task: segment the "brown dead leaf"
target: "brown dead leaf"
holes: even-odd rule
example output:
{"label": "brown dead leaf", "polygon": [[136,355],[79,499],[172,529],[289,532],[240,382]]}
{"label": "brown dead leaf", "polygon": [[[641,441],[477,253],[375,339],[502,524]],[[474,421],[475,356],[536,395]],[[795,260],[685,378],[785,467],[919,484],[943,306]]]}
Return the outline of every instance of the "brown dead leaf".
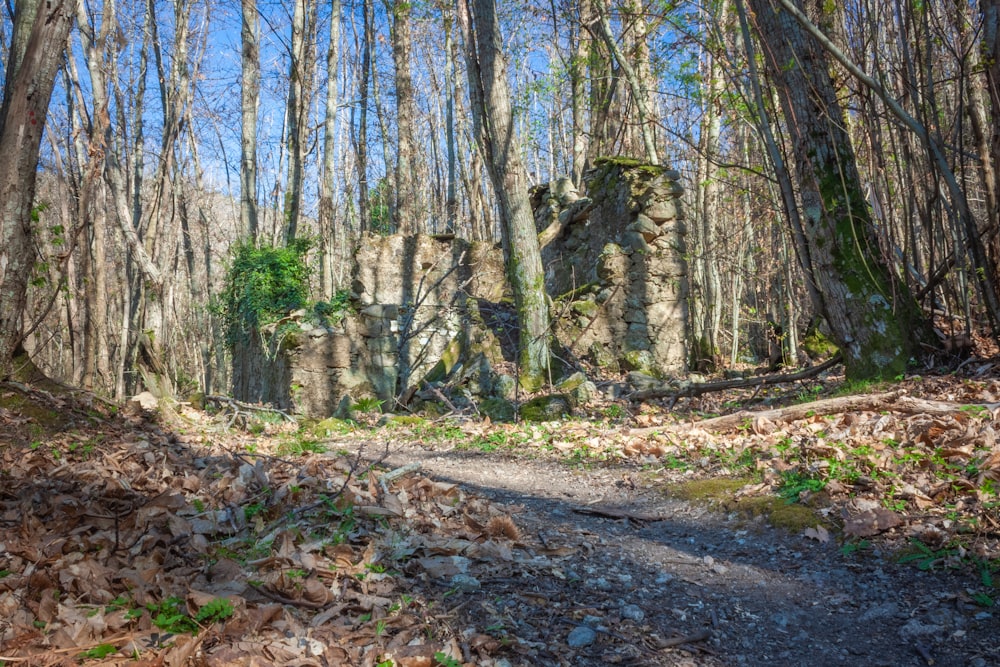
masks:
{"label": "brown dead leaf", "polygon": [[844,534],[849,537],[868,537],[873,536],[900,525],[902,521],[899,515],[892,511],[884,508],[879,508],[865,511],[849,518],[845,521]]}
{"label": "brown dead leaf", "polygon": [[821,543],[827,543],[830,539],[829,531],[821,525],[817,524],[816,526],[805,529],[803,535],[807,538],[815,540]]}

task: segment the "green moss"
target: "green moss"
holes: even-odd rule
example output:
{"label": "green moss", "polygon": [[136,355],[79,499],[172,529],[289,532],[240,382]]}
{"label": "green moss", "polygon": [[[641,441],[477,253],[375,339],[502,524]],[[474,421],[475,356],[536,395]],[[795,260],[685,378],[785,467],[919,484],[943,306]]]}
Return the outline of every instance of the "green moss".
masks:
{"label": "green moss", "polygon": [[707,479],[693,480],[678,485],[674,485],[667,488],[667,494],[684,500],[717,503],[730,500],[735,492],[754,481],[748,478],[711,478]]}
{"label": "green moss", "polygon": [[480,412],[494,422],[511,422],[515,420],[516,414],[516,409],[513,403],[505,398],[495,397],[490,397],[481,401],[478,407]]}
{"label": "green moss", "polygon": [[409,427],[427,426],[429,422],[423,417],[415,415],[387,415],[384,419],[384,423],[386,426]]}
{"label": "green moss", "polygon": [[307,427],[308,433],[316,438],[327,438],[337,434],[345,434],[355,431],[355,425],[348,420],[331,417],[318,422]]}
{"label": "green moss", "polygon": [[768,495],[758,496],[735,497],[735,493],[743,487],[756,481],[751,478],[711,478],[691,481],[668,487],[666,493],[670,496],[723,509],[728,512],[734,512],[747,518],[762,518],[772,525],[796,533],[825,522],[812,508],[799,504],[789,504],[782,498]]}
{"label": "green moss", "polygon": [[521,405],[520,410],[520,417],[526,421],[536,422],[555,421],[572,415],[572,406],[569,397],[561,394],[553,394],[534,398]]}
{"label": "green moss", "polygon": [[572,302],[571,309],[576,313],[583,316],[591,318],[599,311],[600,306],[591,300],[581,300]]}
{"label": "green moss", "polygon": [[60,412],[39,405],[22,394],[10,392],[12,393],[0,393],[0,407],[30,419],[47,433],[60,430],[66,426],[67,421]]}
{"label": "green moss", "polygon": [[539,391],[547,382],[547,376],[545,372],[530,373],[522,370],[519,379],[519,383],[522,390],[529,393],[533,393]]}
{"label": "green moss", "polygon": [[837,346],[817,328],[811,328],[801,343],[802,348],[811,359],[821,359],[830,357],[838,352]]}
{"label": "green moss", "polygon": [[455,338],[446,346],[442,353],[441,358],[432,368],[427,374],[424,379],[428,382],[441,382],[448,376],[460,359],[462,346],[459,339]]}

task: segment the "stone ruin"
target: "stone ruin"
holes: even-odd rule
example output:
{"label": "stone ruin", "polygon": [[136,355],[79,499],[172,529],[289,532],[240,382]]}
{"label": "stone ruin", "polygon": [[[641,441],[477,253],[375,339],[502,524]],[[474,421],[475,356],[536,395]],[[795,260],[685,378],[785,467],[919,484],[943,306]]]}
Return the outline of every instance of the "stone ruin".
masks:
{"label": "stone ruin", "polygon": [[[388,410],[446,382],[481,397],[511,395],[516,382],[498,369],[511,366],[517,347],[516,321],[504,272],[503,253],[499,245],[467,241],[447,235],[365,236],[357,246],[350,290],[351,308],[337,322],[318,324],[302,312],[292,314],[234,353],[234,396],[240,400],[265,402],[319,419],[336,413],[342,405],[366,396],[378,397]],[[582,198],[567,178],[531,190],[552,310],[558,354],[568,374],[574,367],[589,369],[587,373],[618,377],[621,371],[639,371],[657,379],[686,373],[687,287],[683,220],[678,172],[622,159],[601,160],[585,177],[587,196]]]}

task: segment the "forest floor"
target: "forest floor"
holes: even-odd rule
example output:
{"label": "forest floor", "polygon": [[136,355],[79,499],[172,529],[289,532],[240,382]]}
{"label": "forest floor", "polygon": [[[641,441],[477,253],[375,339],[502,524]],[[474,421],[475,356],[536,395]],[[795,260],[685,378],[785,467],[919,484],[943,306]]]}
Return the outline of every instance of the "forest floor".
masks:
{"label": "forest floor", "polygon": [[1000,665],[1000,540],[1000,449],[994,423],[1000,412],[1000,364],[976,361],[953,374],[915,378],[881,386],[849,387],[834,373],[796,384],[718,392],[665,404],[594,403],[579,417],[541,424],[495,424],[467,418],[330,420],[306,425],[257,421],[235,430],[227,414],[211,415],[184,405],[125,414],[81,392],[57,392],[15,383],[0,384],[0,665],[551,665]]}

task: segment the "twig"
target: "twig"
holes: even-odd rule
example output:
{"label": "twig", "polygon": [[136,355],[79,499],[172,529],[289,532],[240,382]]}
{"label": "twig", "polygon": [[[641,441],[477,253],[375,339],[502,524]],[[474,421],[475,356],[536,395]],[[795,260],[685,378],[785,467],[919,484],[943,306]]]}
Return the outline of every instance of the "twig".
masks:
{"label": "twig", "polygon": [[709,640],[712,635],[712,631],[708,629],[704,629],[688,635],[676,637],[657,642],[658,646],[661,650],[687,644]]}

